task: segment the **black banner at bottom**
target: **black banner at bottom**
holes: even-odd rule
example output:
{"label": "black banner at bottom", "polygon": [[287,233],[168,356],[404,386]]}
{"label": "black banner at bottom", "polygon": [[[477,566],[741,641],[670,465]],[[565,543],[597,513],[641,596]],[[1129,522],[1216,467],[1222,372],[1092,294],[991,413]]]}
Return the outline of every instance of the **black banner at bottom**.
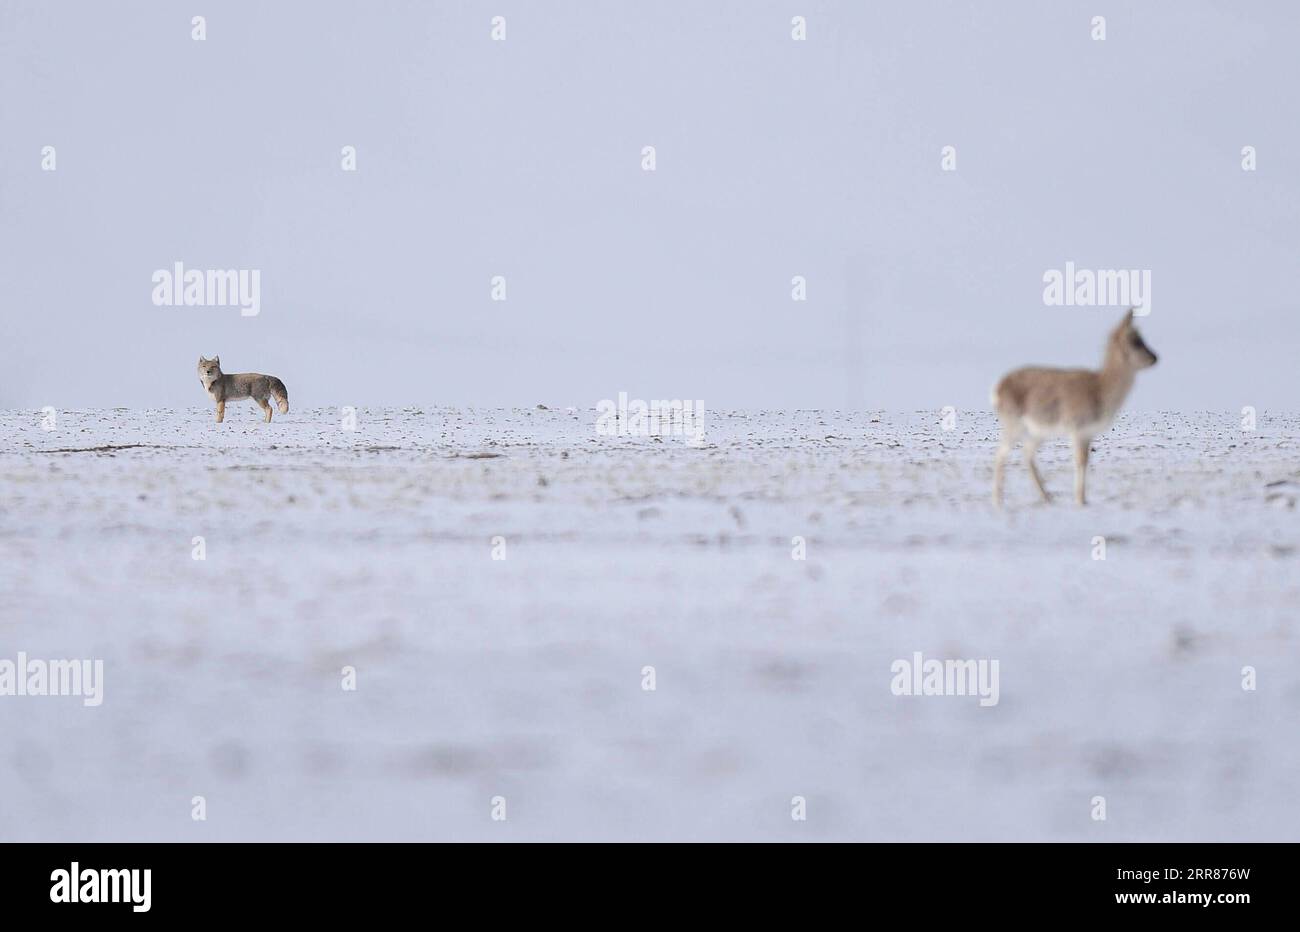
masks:
{"label": "black banner at bottom", "polygon": [[1053,845],[1049,844],[617,845],[231,844],[12,844],[0,848],[0,888],[7,917],[36,914],[53,919],[161,918],[214,920],[274,916],[335,920],[399,917],[418,907],[534,917],[573,916],[615,908],[629,921],[650,918],[664,908],[743,915],[848,907],[858,911],[923,906],[927,918],[969,916],[975,907],[988,916],[1043,916],[1043,909],[1182,920],[1194,913],[1229,921],[1259,907],[1279,909],[1296,851],[1292,845],[1204,844]]}

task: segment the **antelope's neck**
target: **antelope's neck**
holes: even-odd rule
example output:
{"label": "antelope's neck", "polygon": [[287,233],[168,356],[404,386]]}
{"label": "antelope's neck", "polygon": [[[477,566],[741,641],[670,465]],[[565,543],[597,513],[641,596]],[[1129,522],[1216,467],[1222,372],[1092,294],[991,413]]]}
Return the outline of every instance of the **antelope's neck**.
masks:
{"label": "antelope's neck", "polygon": [[1108,415],[1113,416],[1123,404],[1135,381],[1135,371],[1108,356],[1099,375],[1102,403]]}

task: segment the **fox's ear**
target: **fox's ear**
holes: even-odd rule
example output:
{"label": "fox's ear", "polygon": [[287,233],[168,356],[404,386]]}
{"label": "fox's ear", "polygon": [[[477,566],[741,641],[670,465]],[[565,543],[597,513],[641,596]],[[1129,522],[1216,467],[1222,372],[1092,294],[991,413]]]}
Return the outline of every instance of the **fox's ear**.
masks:
{"label": "fox's ear", "polygon": [[205,362],[206,362],[206,360],[201,354],[198,361],[200,365]]}
{"label": "fox's ear", "polygon": [[1134,321],[1135,307],[1131,307],[1126,314],[1123,323],[1127,325],[1131,325]]}
{"label": "fox's ear", "polygon": [[211,361],[219,365],[220,359],[219,361],[219,356],[214,356],[212,360]]}

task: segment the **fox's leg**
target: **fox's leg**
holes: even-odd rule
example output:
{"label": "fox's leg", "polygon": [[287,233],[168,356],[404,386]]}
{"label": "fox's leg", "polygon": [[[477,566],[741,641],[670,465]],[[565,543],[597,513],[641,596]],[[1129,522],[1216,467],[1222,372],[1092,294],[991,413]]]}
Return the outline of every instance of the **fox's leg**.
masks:
{"label": "fox's leg", "polygon": [[1081,506],[1086,504],[1085,488],[1086,484],[1086,473],[1089,456],[1091,438],[1081,437],[1075,437],[1073,443],[1074,447],[1075,479],[1075,495],[1076,503]]}
{"label": "fox's leg", "polygon": [[1010,425],[1003,423],[1000,442],[995,457],[993,495],[993,502],[995,507],[1001,507],[1003,496],[1003,479],[1005,462],[1016,441],[1019,432]]}
{"label": "fox's leg", "polygon": [[1035,461],[1035,456],[1041,441],[1037,438],[1031,437],[1026,440],[1024,448],[1024,456],[1032,477],[1045,503],[1050,503],[1052,499],[1050,494],[1045,487]]}
{"label": "fox's leg", "polygon": [[255,398],[256,403],[262,408],[266,422],[270,423],[272,419],[272,407],[265,397]]}
{"label": "fox's leg", "polygon": [[224,421],[225,401],[223,400],[216,403],[216,422],[220,423]]}

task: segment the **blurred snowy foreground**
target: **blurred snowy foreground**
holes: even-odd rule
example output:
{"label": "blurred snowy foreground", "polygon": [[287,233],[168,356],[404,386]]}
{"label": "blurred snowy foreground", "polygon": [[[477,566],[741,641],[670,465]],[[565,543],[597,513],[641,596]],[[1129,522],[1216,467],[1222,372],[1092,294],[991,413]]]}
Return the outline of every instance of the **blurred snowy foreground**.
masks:
{"label": "blurred snowy foreground", "polygon": [[[1300,415],[1261,415],[1253,432],[1227,414],[1130,414],[1095,442],[1088,509],[1069,504],[1071,462],[1063,443],[1039,454],[1057,505],[1038,506],[1018,452],[1009,465],[1007,510],[991,507],[992,416],[963,412],[946,432],[937,413],[732,412],[707,416],[707,441],[599,436],[593,410],[362,409],[349,432],[335,409],[294,411],[266,426],[248,403],[215,424],[210,409],[62,411],[50,432],[37,412],[0,412],[0,664],[67,659],[103,660],[101,704],[70,696],[0,694],[0,840],[509,840],[513,839],[996,840],[1295,840],[1300,837],[1300,441]],[[998,661],[997,702],[970,695],[897,695],[894,668],[921,657]]]}

